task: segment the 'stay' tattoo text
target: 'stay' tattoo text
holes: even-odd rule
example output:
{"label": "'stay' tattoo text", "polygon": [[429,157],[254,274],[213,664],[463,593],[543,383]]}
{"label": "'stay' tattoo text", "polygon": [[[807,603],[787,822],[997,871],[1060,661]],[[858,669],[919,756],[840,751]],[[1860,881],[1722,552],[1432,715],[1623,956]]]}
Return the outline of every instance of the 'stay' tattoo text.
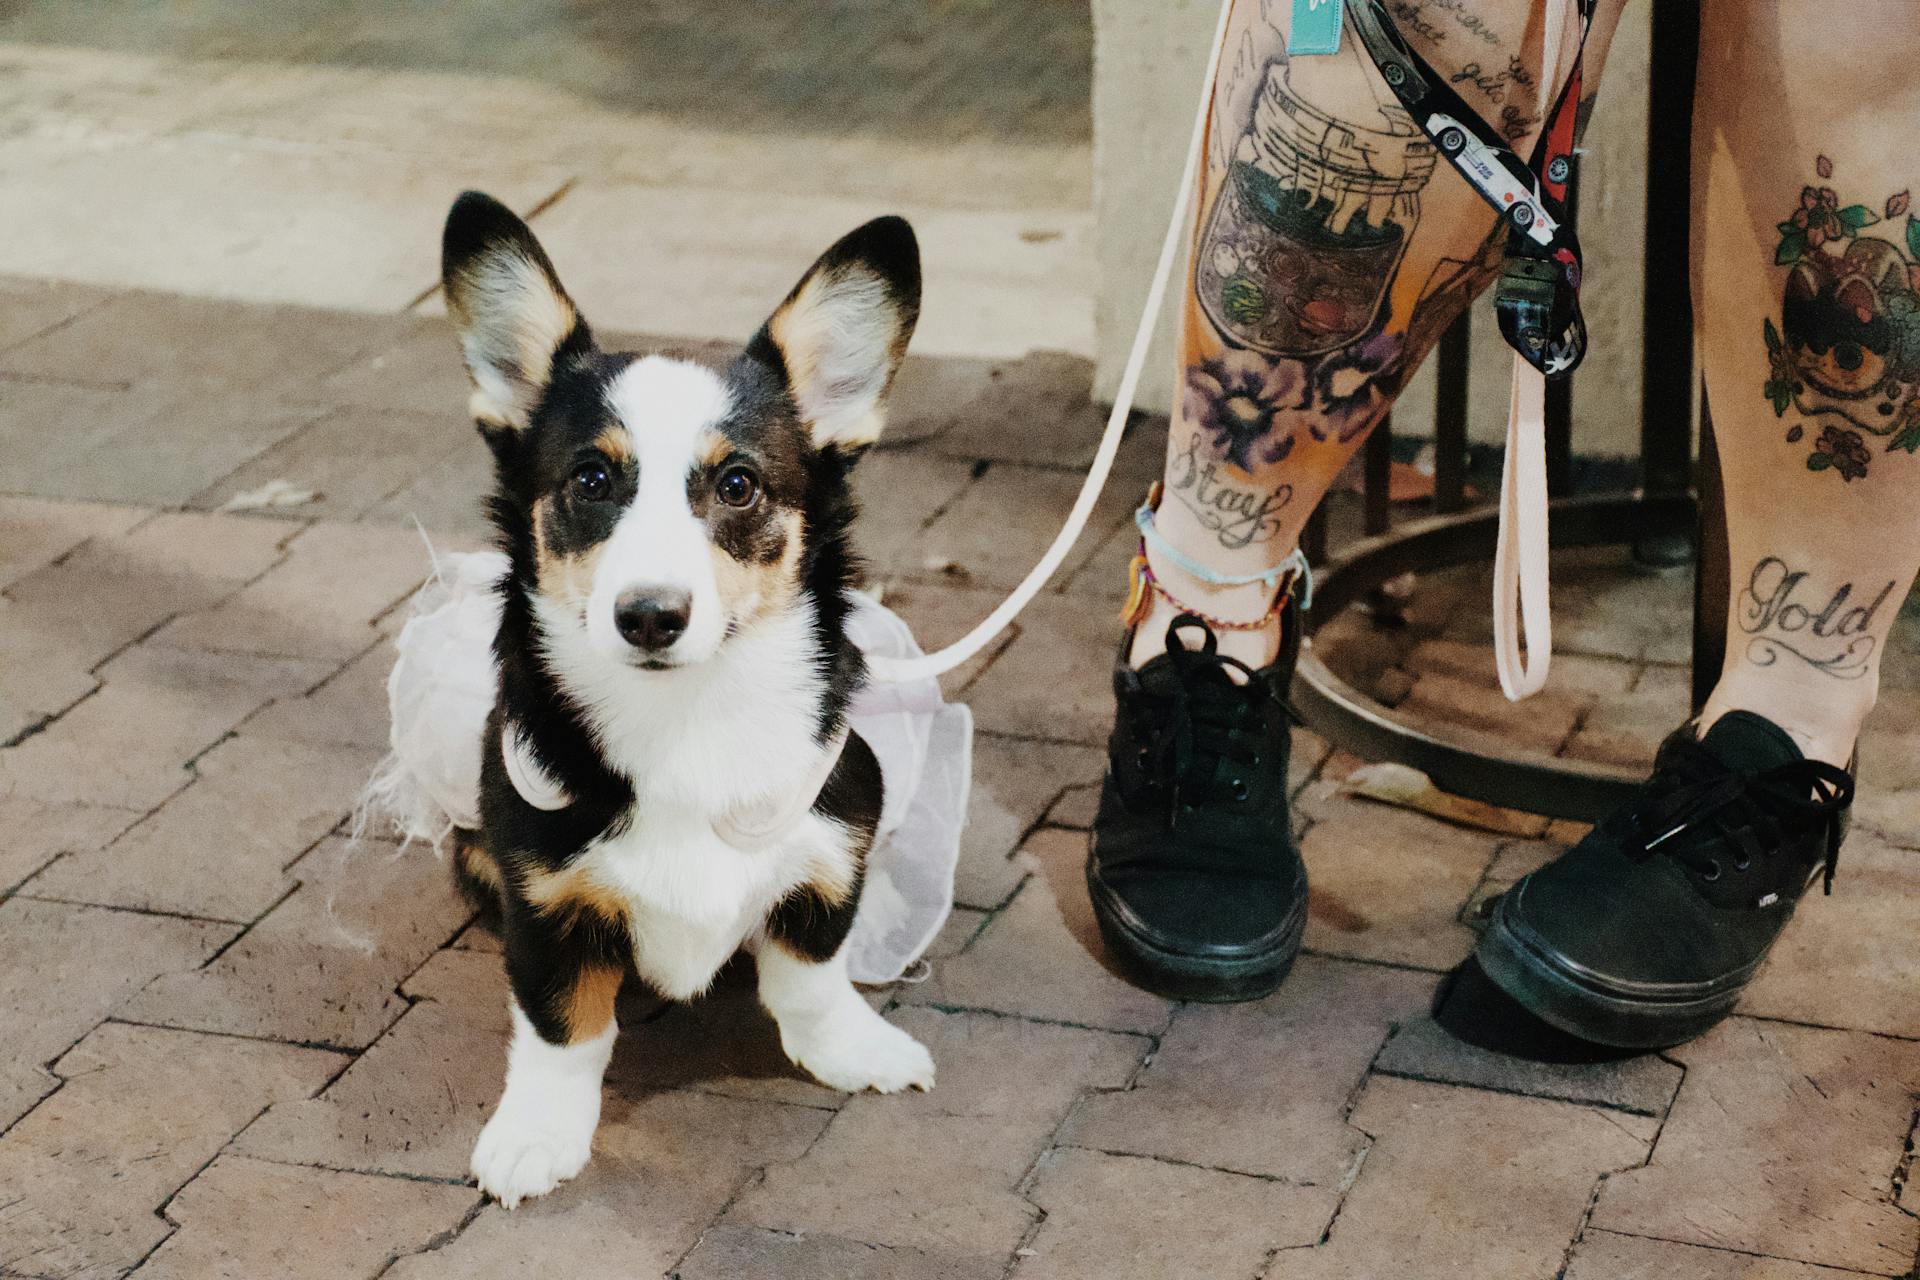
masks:
{"label": "'stay' tattoo text", "polygon": [[1170,463],[1165,486],[1194,516],[1202,526],[1215,534],[1222,547],[1235,550],[1276,538],[1282,525],[1281,514],[1293,498],[1293,485],[1281,483],[1268,490],[1243,487],[1223,481],[1218,475],[1219,463],[1201,456],[1202,443],[1197,434]]}

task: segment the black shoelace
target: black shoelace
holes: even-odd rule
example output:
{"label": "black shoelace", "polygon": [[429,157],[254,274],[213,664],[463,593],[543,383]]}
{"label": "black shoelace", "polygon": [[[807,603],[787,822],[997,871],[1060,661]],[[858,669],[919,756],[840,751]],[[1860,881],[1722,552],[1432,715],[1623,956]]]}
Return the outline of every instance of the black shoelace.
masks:
{"label": "black shoelace", "polygon": [[[1710,883],[1729,871],[1744,872],[1784,845],[1790,834],[1824,826],[1823,891],[1830,893],[1838,859],[1840,817],[1852,801],[1855,782],[1847,772],[1819,760],[1799,760],[1757,773],[1733,770],[1698,742],[1682,741],[1670,745],[1650,783],[1651,793],[1627,814],[1641,858],[1670,854]],[[1725,864],[1717,854],[1729,855]]]}
{"label": "black shoelace", "polygon": [[[1267,703],[1275,697],[1268,683],[1245,663],[1218,652],[1215,634],[1193,615],[1182,615],[1169,625],[1166,652],[1175,676],[1166,695],[1152,698],[1142,712],[1140,762],[1149,793],[1168,797],[1168,829],[1175,829],[1181,815],[1193,812],[1215,796],[1223,772],[1225,795],[1237,804],[1252,795],[1246,775],[1263,764],[1258,745]],[[1199,648],[1187,648],[1175,633],[1188,626],[1199,629],[1203,638]],[[1229,671],[1239,671],[1246,683],[1235,682]]]}

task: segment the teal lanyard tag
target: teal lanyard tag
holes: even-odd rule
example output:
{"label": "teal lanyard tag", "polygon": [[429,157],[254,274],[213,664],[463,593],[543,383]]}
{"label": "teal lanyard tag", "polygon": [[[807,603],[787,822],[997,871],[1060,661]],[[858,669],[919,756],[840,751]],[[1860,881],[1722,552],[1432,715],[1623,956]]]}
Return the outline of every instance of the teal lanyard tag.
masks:
{"label": "teal lanyard tag", "polygon": [[1288,55],[1318,55],[1338,53],[1342,32],[1343,0],[1292,0],[1292,22],[1287,45]]}

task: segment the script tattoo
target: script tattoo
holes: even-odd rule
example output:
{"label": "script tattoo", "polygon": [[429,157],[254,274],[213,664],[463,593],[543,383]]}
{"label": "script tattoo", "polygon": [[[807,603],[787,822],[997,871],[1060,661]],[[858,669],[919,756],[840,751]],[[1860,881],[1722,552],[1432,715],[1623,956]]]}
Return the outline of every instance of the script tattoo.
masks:
{"label": "script tattoo", "polygon": [[1422,5],[1405,0],[1396,0],[1391,7],[1392,15],[1402,34],[1416,37],[1432,46],[1444,43],[1445,33],[1438,24],[1426,16]]}
{"label": "script tattoo", "polygon": [[1853,603],[1854,583],[1843,583],[1826,600],[1802,590],[1809,573],[1792,569],[1782,558],[1769,556],[1757,562],[1739,599],[1738,624],[1750,637],[1746,657],[1757,666],[1772,666],[1785,654],[1799,660],[1815,671],[1839,679],[1859,679],[1870,673],[1878,639],[1870,632],[1875,618],[1894,590],[1891,580],[1868,603]]}
{"label": "script tattoo", "polygon": [[1490,46],[1498,46],[1501,38],[1480,15],[1473,13],[1467,0],[1427,0],[1431,5],[1447,14],[1467,34],[1482,41]]}
{"label": "script tattoo", "polygon": [[1223,548],[1238,549],[1275,539],[1281,528],[1280,514],[1293,498],[1293,485],[1282,483],[1268,489],[1247,488],[1220,480],[1217,462],[1201,457],[1201,438],[1196,435],[1189,440],[1185,450],[1171,461],[1166,480],[1167,487],[1204,527],[1215,534]]}

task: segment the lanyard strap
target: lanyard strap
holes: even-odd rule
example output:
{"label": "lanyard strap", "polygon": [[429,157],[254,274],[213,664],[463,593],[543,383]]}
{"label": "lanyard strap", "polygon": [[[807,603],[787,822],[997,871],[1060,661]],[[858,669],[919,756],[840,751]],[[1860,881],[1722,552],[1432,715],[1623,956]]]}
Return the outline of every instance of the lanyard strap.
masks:
{"label": "lanyard strap", "polygon": [[1502,335],[1520,356],[1546,375],[1570,372],[1584,355],[1587,337],[1578,302],[1581,269],[1580,247],[1565,206],[1579,96],[1581,57],[1591,23],[1594,0],[1573,0],[1583,27],[1569,75],[1559,76],[1567,4],[1548,3],[1541,85],[1560,87],[1530,162],[1522,161],[1426,60],[1403,41],[1380,0],[1358,0],[1349,11],[1356,32],[1402,107],[1475,191],[1504,218],[1508,229],[1506,264],[1495,295]]}
{"label": "lanyard strap", "polygon": [[[1508,229],[1505,264],[1494,297],[1502,335],[1515,352],[1494,564],[1493,607],[1495,661],[1502,691],[1515,702],[1544,687],[1551,659],[1548,504],[1545,468],[1545,378],[1569,374],[1586,353],[1587,337],[1578,297],[1582,274],[1580,248],[1566,207],[1584,52],[1595,0],[1547,4],[1540,83],[1544,93],[1559,89],[1529,163],[1521,160],[1399,35],[1380,0],[1359,0],[1351,10],[1356,31],[1403,107],[1480,196],[1501,215]],[[1569,70],[1560,74],[1569,8],[1576,12],[1582,27]]]}
{"label": "lanyard strap", "polygon": [[916,659],[868,658],[870,678],[883,682],[899,682],[936,677],[961,665],[995,639],[1044,587],[1080,537],[1105,484],[1121,442],[1173,270],[1186,238],[1186,215],[1197,180],[1211,113],[1212,93],[1234,0],[1222,0],[1202,81],[1182,176],[1177,188],[1161,250],[1109,417],[1090,469],[1068,518],[1045,554],[1011,595],[960,640]]}

